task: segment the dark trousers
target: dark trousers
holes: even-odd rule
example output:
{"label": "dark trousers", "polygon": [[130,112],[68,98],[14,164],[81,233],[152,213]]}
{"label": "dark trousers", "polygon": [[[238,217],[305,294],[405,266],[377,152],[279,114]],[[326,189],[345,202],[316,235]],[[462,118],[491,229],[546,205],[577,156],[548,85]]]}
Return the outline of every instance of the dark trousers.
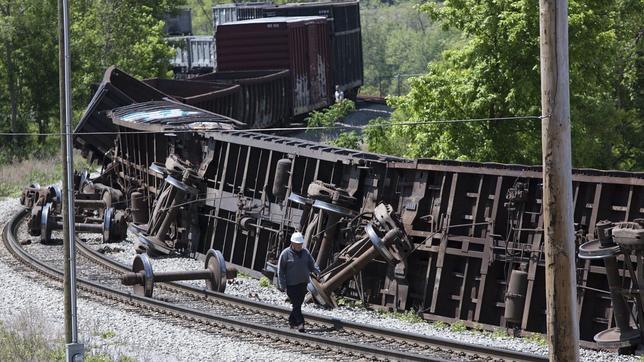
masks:
{"label": "dark trousers", "polygon": [[303,283],[291,286],[287,286],[287,294],[292,304],[292,310],[289,316],[289,324],[292,326],[298,326],[304,323],[304,318],[301,309],[305,296],[307,292],[307,283]]}

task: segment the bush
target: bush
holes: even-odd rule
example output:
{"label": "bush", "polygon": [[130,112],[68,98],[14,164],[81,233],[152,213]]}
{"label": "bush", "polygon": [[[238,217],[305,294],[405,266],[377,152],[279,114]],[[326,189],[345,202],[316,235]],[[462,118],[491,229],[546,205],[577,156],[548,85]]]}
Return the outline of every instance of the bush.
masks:
{"label": "bush", "polygon": [[401,312],[394,312],[393,315],[394,318],[410,323],[420,323],[424,322],[424,319],[418,315],[415,311],[411,310],[407,310],[409,311]]}
{"label": "bush", "polygon": [[[16,197],[21,193],[22,189],[32,183],[37,183],[43,186],[59,182],[61,181],[63,168],[62,162],[58,156],[50,157],[35,158],[19,161],[15,160],[10,163],[4,164],[0,164],[0,197]],[[91,169],[91,165],[78,153],[74,153],[74,169],[78,170],[85,169]]]}
{"label": "bush", "polygon": [[450,330],[454,332],[462,332],[467,330],[467,328],[464,322],[459,320],[455,322],[450,325]]}
{"label": "bush", "polygon": [[336,139],[330,142],[333,146],[344,148],[358,150],[360,149],[360,145],[362,142],[362,137],[354,131],[350,132],[340,133]]}
{"label": "bush", "polygon": [[267,277],[263,276],[262,276],[259,281],[259,283],[260,287],[265,288],[267,288],[271,286],[271,282]]}
{"label": "bush", "polygon": [[434,321],[432,324],[435,328],[442,329],[448,328],[447,327],[447,323],[443,322],[444,321],[436,320],[438,321]]}
{"label": "bush", "polygon": [[329,127],[334,126],[335,122],[346,116],[351,111],[355,110],[355,102],[345,99],[340,102],[334,104],[320,111],[314,111],[310,113],[309,117],[305,118],[305,122],[307,123],[307,127]]}
{"label": "bush", "polygon": [[40,312],[35,309],[28,309],[15,316],[7,323],[0,323],[0,361],[47,361],[64,360],[64,350],[60,336],[56,336],[45,322],[45,318]]}

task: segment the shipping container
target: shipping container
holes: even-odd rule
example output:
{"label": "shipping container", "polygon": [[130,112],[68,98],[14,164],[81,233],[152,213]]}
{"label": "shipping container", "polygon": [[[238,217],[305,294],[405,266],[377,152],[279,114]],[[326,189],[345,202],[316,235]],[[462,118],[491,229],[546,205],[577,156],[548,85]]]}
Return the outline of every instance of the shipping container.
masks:
{"label": "shipping container", "polygon": [[292,4],[276,5],[265,3],[252,3],[220,5],[213,8],[213,17],[216,25],[234,21],[264,17],[303,16],[322,16],[328,18],[331,22],[331,64],[333,77],[332,86],[339,85],[344,92],[346,97],[354,99],[357,95],[359,88],[363,83],[363,57],[361,33],[359,2],[355,1],[341,2],[296,3]]}
{"label": "shipping container", "polygon": [[164,19],[164,34],[172,36],[179,35],[192,35],[192,13],[191,9],[182,8],[170,13],[166,13]]}
{"label": "shipping container", "polygon": [[216,33],[217,51],[216,71],[266,70],[271,69],[289,69],[291,73],[292,107],[294,117],[331,104],[332,95],[332,75],[331,70],[329,25],[327,19],[322,17],[276,17],[249,20],[219,25]]}
{"label": "shipping container", "polygon": [[320,3],[299,3],[265,7],[263,13],[265,17],[286,16],[323,16],[329,19],[331,23],[332,69],[334,77],[334,85],[339,85],[347,97],[354,98],[363,82],[363,63],[360,19],[359,2],[324,2]]}

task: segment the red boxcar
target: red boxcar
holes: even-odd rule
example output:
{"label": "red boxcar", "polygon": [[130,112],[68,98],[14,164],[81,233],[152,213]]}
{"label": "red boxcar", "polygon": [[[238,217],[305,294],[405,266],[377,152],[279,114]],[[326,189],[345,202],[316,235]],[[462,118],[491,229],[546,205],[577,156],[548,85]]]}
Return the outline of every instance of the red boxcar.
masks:
{"label": "red boxcar", "polygon": [[332,85],[329,21],[323,17],[275,17],[271,18],[255,19],[219,25],[216,34],[216,71],[290,69],[293,96],[292,103],[293,115],[297,116],[328,105],[332,103]]}

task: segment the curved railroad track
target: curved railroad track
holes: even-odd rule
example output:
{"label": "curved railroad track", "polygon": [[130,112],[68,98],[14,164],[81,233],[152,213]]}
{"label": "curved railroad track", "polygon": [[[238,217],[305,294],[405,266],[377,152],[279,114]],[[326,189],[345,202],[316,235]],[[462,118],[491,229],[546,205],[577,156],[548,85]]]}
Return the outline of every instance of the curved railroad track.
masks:
{"label": "curved railroad track", "polygon": [[[227,331],[261,339],[271,343],[298,345],[310,353],[331,357],[418,361],[435,360],[491,360],[546,361],[546,357],[520,352],[462,343],[452,340],[384,329],[313,314],[305,315],[311,326],[308,333],[303,334],[296,331],[274,326],[285,325],[290,310],[283,307],[261,303],[176,282],[158,284],[156,298],[148,298],[136,295],[118,283],[119,276],[129,271],[129,267],[108,258],[88,247],[77,239],[76,244],[84,262],[79,261],[77,285],[79,289],[102,298],[106,298],[208,327],[217,332]],[[19,260],[34,270],[51,279],[62,281],[63,273],[60,269],[31,255],[22,248],[16,235],[19,226],[28,212],[24,210],[18,213],[6,225],[2,234],[5,247]],[[95,264],[105,272],[98,273],[87,266],[87,262]]]}

